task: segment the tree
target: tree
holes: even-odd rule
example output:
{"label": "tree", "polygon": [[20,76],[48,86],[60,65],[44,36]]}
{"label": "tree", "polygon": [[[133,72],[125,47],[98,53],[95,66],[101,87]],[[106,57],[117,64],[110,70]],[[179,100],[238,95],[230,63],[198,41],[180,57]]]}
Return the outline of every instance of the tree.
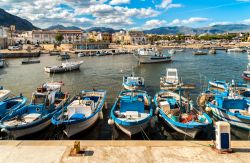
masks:
{"label": "tree", "polygon": [[60,45],[64,38],[62,34],[58,33],[55,35],[55,40],[56,40],[59,46],[60,46]]}

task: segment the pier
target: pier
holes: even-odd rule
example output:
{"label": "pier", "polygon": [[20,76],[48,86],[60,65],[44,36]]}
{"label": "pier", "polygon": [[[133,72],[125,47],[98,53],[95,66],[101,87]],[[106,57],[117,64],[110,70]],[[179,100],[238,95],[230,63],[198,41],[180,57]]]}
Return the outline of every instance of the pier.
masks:
{"label": "pier", "polygon": [[122,162],[140,162],[212,162],[229,162],[248,162],[250,157],[250,141],[231,141],[233,153],[224,154],[220,154],[215,150],[211,148],[213,141],[80,141],[80,149],[82,150],[81,154],[74,156],[70,156],[70,152],[74,144],[74,141],[0,141],[0,150],[1,154],[0,158],[0,162],[27,162],[28,159],[31,162],[94,162],[107,162],[111,163]]}
{"label": "pier", "polygon": [[6,49],[7,50],[0,50],[0,54],[2,54],[3,58],[24,58],[39,57],[41,53],[41,52],[37,50],[35,51],[30,51],[30,52],[25,50],[11,51],[10,51]]}

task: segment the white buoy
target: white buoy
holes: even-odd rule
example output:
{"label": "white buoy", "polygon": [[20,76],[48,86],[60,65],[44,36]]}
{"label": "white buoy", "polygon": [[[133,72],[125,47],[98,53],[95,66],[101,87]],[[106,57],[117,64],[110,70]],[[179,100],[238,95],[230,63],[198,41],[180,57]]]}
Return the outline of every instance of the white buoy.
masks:
{"label": "white buoy", "polygon": [[110,125],[114,125],[114,120],[110,118],[108,121],[109,126]]}

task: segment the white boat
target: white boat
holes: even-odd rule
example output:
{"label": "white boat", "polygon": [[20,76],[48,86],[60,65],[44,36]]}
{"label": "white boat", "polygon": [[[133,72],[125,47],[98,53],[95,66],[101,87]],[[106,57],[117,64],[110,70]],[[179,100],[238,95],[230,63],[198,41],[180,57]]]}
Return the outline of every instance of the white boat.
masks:
{"label": "white boat", "polygon": [[192,53],[195,55],[207,55],[207,52],[200,50],[198,50]]}
{"label": "white boat", "polygon": [[171,87],[175,86],[176,87],[180,84],[178,74],[178,72],[176,68],[167,68],[166,71],[166,76],[161,78],[160,83],[163,86],[168,87],[172,86]]}
{"label": "white boat", "polygon": [[176,52],[183,52],[185,50],[183,49],[175,49]]}
{"label": "white boat", "polygon": [[172,55],[176,53],[176,50],[174,49],[172,49],[167,52]]}
{"label": "white boat", "polygon": [[70,137],[87,129],[94,125],[97,121],[100,116],[102,109],[104,106],[105,101],[106,97],[106,91],[100,90],[83,90],[85,91],[81,91],[81,94],[76,96],[70,101],[66,107],[54,115],[51,121],[54,125],[58,126],[59,125],[65,125],[65,129],[62,131],[69,137]]}
{"label": "white boat", "polygon": [[149,48],[147,49],[138,49],[136,54],[134,54],[137,59],[138,60],[140,64],[154,63],[165,62],[171,62],[172,60],[171,56],[164,55],[156,50],[157,49]]}
{"label": "white boat", "polygon": [[216,54],[216,50],[213,48],[209,50],[209,54]]}
{"label": "white boat", "polygon": [[247,53],[250,54],[250,50],[247,50]]}
{"label": "white boat", "polygon": [[2,88],[4,87],[0,87],[0,101],[2,101],[6,99],[10,96],[11,92],[10,90],[6,90]]}
{"label": "white boat", "polygon": [[229,52],[233,53],[238,52],[240,53],[245,51],[246,50],[236,47],[238,48],[232,48],[227,50],[227,52],[231,53]]}
{"label": "white boat", "polygon": [[84,57],[86,55],[83,53],[78,53],[78,57]]}
{"label": "white boat", "polygon": [[45,72],[50,73],[56,73],[65,72],[69,71],[78,70],[83,62],[84,61],[79,61],[81,62],[65,62],[61,64],[63,65],[59,66],[48,66],[44,68]]}
{"label": "white boat", "polygon": [[211,81],[210,79],[209,84],[210,86],[221,89],[226,90],[228,89],[228,83],[226,83],[226,81],[221,80],[217,80]]}
{"label": "white boat", "polygon": [[124,76],[123,79],[123,87],[128,90],[132,90],[130,91],[142,88],[144,85],[144,78],[142,77],[137,77],[133,75],[131,76]]}

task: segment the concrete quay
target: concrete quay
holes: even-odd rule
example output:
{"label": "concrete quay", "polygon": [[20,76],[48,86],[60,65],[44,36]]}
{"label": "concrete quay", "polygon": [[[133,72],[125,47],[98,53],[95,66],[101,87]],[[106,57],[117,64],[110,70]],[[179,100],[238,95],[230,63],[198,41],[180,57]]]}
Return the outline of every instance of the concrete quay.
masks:
{"label": "concrete quay", "polygon": [[128,141],[80,141],[81,148],[84,152],[77,156],[69,156],[71,149],[74,145],[74,141],[67,141],[60,140],[58,141],[0,141],[0,162],[6,163],[23,162],[27,163],[32,162],[36,163],[51,162],[67,162],[71,163],[76,162],[102,162],[117,163],[122,162],[126,163],[131,162],[170,162],[222,162],[243,162],[249,162],[250,156],[250,141],[232,141],[231,145],[234,153],[224,154],[220,154],[211,148],[212,141],[132,141],[134,140]]}
{"label": "concrete quay", "polygon": [[24,58],[35,57],[39,57],[41,53],[40,51],[33,51],[29,52],[25,50],[11,51],[10,51],[6,49],[4,50],[0,50],[0,54],[1,54],[3,58]]}

